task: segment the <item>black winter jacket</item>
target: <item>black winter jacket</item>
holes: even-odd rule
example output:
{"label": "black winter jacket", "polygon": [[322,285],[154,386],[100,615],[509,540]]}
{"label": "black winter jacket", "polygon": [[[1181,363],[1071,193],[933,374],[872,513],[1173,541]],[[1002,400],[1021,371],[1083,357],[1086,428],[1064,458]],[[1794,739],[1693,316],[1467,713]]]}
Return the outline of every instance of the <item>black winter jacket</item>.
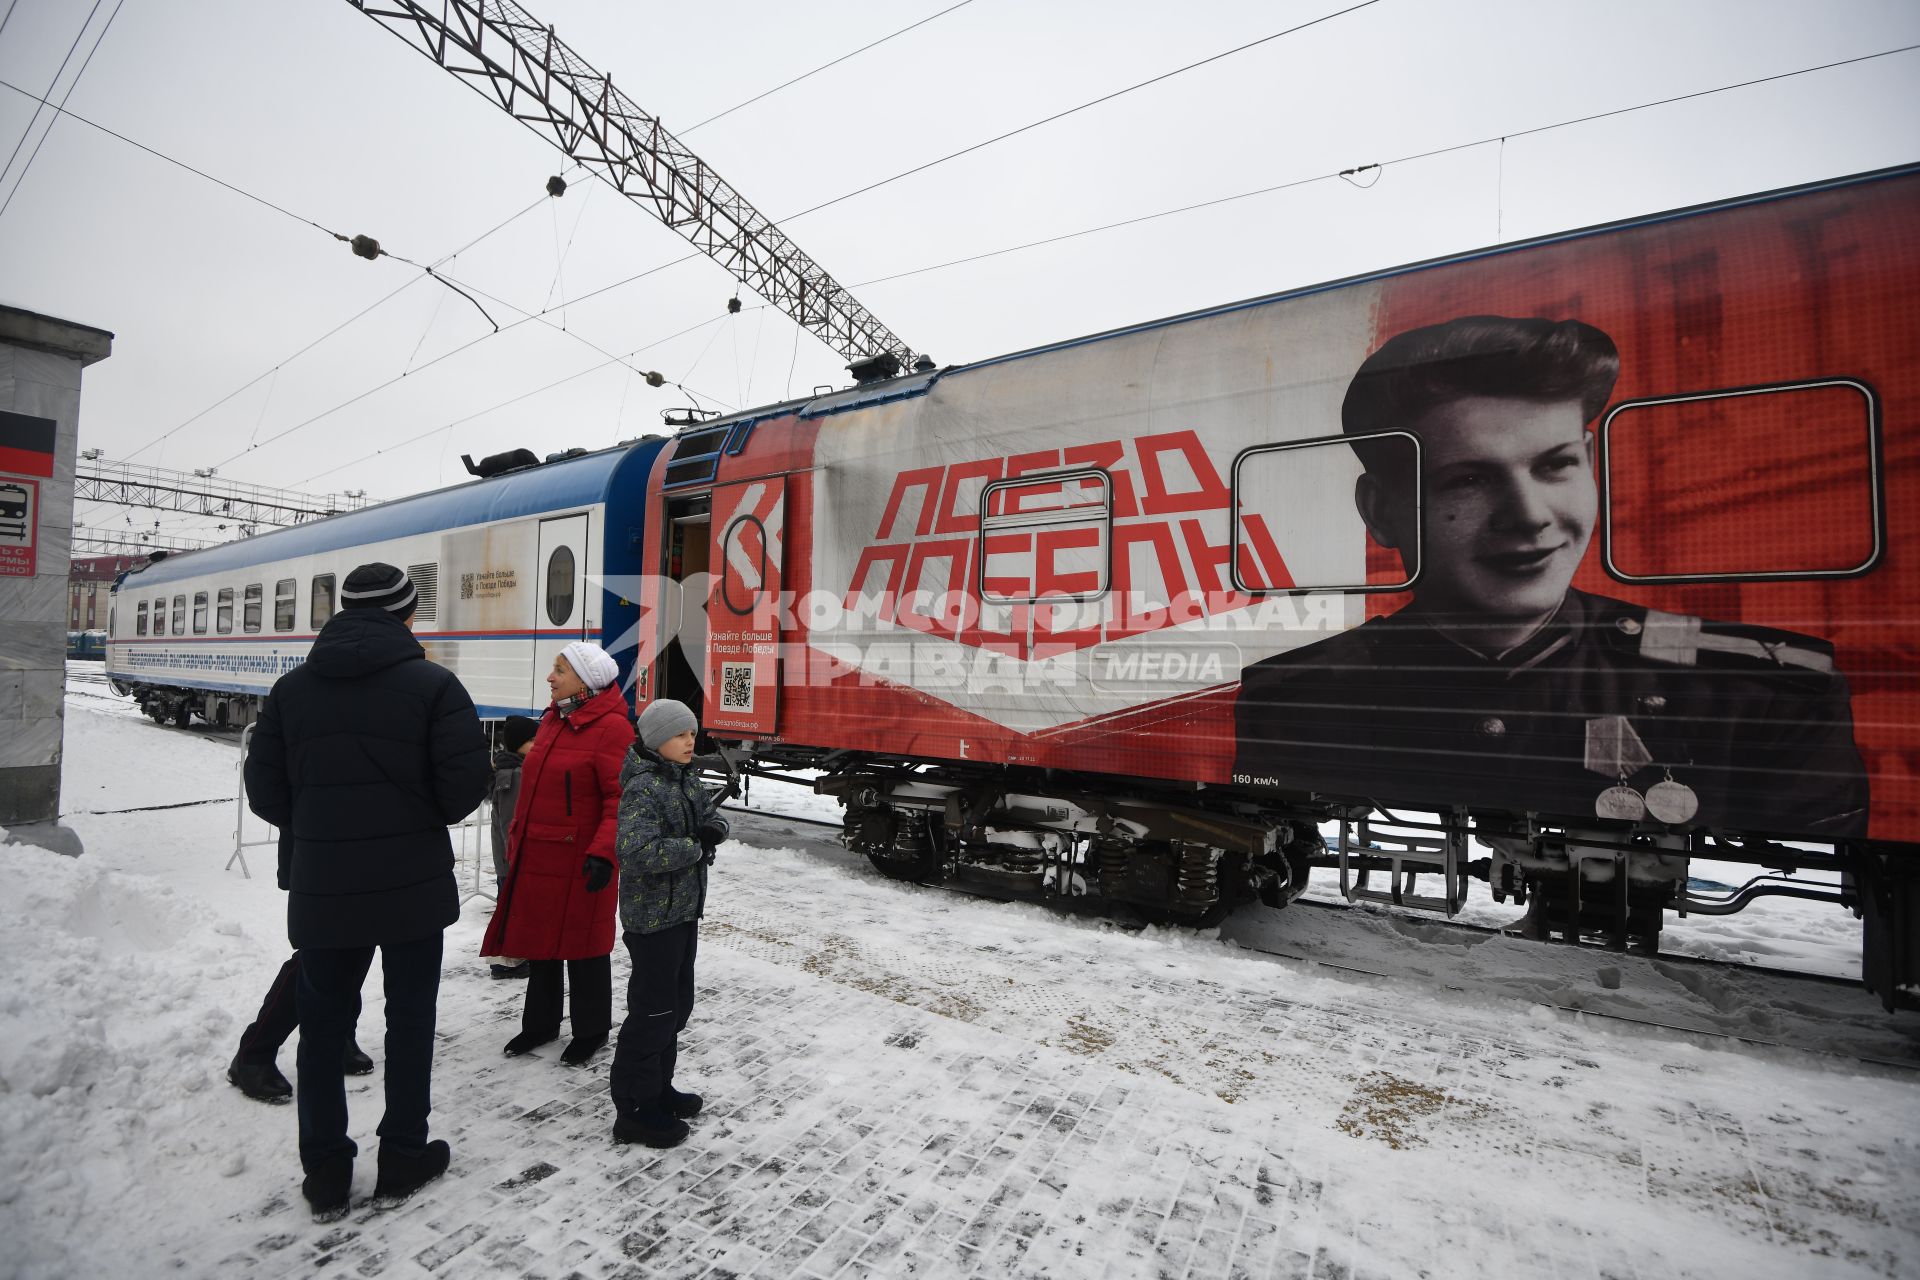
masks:
{"label": "black winter jacket", "polygon": [[353,947],[414,940],[438,932],[458,918],[459,905],[448,826],[473,812],[490,781],[486,744],[471,697],[451,671],[426,661],[423,648],[403,622],[380,609],[352,609],[337,614],[322,628],[305,663],[277,680],[255,727],[243,774],[252,811],[282,830],[279,884],[288,891],[288,934],[293,947]]}

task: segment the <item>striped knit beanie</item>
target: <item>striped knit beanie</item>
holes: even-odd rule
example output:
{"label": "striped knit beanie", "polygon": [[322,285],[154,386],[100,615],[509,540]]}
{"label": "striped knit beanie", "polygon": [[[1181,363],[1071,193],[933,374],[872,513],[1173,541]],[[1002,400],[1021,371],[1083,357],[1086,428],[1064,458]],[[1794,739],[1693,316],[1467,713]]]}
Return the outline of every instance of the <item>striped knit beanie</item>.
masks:
{"label": "striped knit beanie", "polygon": [[341,592],[342,609],[377,608],[385,610],[404,620],[414,612],[418,593],[404,571],[389,564],[374,562],[357,567],[348,576]]}

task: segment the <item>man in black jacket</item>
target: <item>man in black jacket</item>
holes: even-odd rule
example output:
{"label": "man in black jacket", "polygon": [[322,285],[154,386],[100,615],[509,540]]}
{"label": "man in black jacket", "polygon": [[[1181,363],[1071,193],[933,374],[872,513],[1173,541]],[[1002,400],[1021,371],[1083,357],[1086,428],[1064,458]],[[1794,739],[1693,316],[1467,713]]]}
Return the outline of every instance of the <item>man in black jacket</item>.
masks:
{"label": "man in black jacket", "polygon": [[332,1221],[348,1211],[355,1146],[349,1135],[342,1061],[359,1012],[361,987],[377,947],[381,949],[386,1001],[385,1113],[382,1122],[375,1200],[394,1203],[447,1169],[448,1143],[428,1140],[431,1067],[443,931],[460,913],[448,827],[477,808],[489,782],[486,744],[472,700],[453,673],[429,662],[410,629],[417,593],[402,569],[376,562],[355,569],[342,588],[342,610],[322,628],[305,663],[278,679],[261,712],[244,769],[250,808],[292,837],[281,842],[279,885],[288,891],[288,938],[299,951],[297,1100],[304,1193],[317,1221]]}

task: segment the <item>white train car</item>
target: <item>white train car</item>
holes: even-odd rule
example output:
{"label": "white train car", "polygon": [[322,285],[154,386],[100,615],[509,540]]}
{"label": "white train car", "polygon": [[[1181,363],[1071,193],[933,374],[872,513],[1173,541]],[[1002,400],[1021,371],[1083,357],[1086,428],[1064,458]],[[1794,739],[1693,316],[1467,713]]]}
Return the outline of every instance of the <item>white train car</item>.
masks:
{"label": "white train car", "polygon": [[219,727],[250,723],[276,678],[304,660],[317,633],[338,607],[340,584],[359,563],[382,561],[404,567],[420,592],[414,628],[431,659],[458,673],[485,718],[536,713],[549,702],[544,682],[554,651],[569,641],[624,633],[638,616],[637,606],[601,589],[603,582],[639,573],[648,480],[663,441],[648,440],[538,465],[211,548],[168,557],[126,575],[115,586],[105,670],[156,721],[186,725],[196,716]]}

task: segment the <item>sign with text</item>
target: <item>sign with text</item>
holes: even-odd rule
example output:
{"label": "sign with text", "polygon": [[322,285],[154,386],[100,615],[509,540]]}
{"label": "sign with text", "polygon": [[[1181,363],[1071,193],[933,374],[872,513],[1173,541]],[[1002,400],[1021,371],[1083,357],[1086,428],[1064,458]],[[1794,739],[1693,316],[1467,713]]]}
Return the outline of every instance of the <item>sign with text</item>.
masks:
{"label": "sign with text", "polygon": [[37,571],[36,553],[39,493],[39,481],[29,477],[0,471],[0,576],[33,577]]}

